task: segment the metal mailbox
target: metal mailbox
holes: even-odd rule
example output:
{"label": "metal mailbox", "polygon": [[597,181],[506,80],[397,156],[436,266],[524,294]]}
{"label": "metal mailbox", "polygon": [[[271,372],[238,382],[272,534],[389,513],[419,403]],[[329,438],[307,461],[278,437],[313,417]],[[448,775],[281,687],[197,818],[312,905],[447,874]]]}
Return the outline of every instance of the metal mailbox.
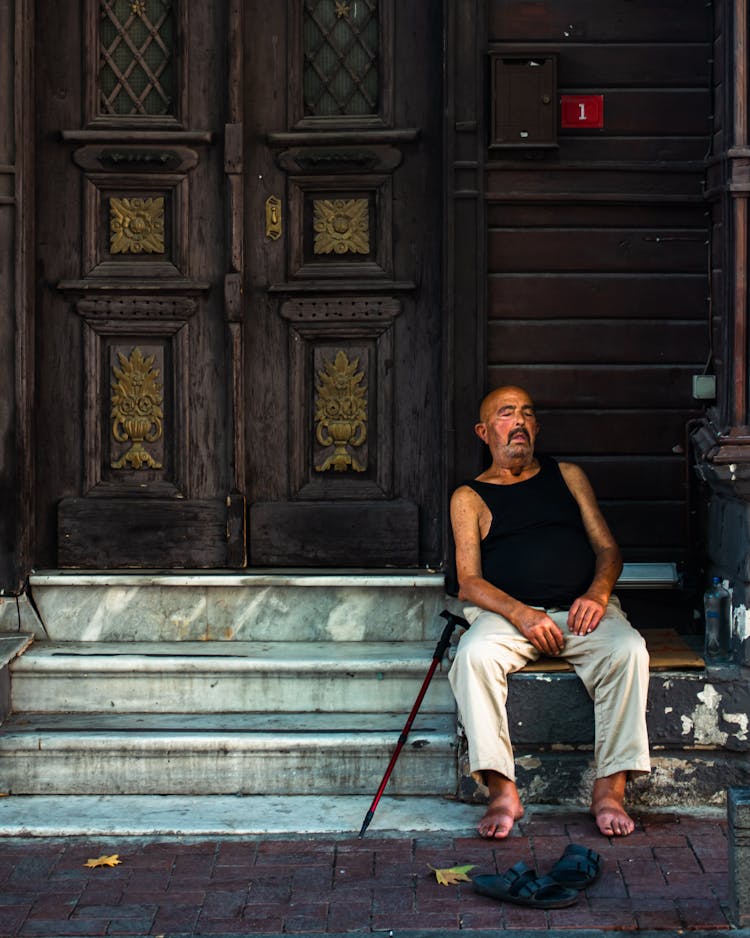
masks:
{"label": "metal mailbox", "polygon": [[498,51],[490,53],[491,81],[491,111],[490,148],[557,147],[557,108],[556,104],[557,56],[547,52],[537,55],[527,52]]}

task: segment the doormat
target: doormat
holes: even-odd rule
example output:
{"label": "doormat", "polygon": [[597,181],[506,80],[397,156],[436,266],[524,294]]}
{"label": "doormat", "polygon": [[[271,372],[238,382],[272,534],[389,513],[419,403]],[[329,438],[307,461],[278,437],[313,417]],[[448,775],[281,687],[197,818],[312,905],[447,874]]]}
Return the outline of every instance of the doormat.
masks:
{"label": "doormat", "polygon": [[[642,631],[650,656],[650,671],[688,669],[701,669],[705,666],[702,658],[675,629],[650,629]],[[563,660],[547,657],[542,657],[537,661],[524,667],[522,672],[562,672],[573,671],[573,667]]]}

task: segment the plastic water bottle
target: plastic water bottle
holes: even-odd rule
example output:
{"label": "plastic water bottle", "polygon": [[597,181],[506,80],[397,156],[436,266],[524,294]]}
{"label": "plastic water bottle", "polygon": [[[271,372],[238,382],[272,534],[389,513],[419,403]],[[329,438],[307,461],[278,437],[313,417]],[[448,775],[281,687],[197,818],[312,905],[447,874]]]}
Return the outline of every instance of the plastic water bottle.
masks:
{"label": "plastic water bottle", "polygon": [[731,659],[730,598],[729,592],[721,585],[720,577],[714,576],[711,585],[704,595],[705,625],[705,638],[704,657],[706,664],[720,665],[730,663]]}

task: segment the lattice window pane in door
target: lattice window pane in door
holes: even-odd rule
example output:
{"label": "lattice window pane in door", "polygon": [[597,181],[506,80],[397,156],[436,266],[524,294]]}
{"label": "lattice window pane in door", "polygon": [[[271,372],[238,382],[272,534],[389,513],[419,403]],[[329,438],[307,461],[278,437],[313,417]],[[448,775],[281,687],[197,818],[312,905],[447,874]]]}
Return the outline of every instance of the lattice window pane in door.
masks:
{"label": "lattice window pane in door", "polygon": [[99,114],[105,116],[173,116],[175,105],[175,51],[176,31],[174,5],[171,0],[101,0],[99,32]]}
{"label": "lattice window pane in door", "polygon": [[361,116],[378,114],[379,60],[379,29],[378,0],[304,0],[303,21],[303,41],[304,61],[303,78],[304,112],[306,117]]}

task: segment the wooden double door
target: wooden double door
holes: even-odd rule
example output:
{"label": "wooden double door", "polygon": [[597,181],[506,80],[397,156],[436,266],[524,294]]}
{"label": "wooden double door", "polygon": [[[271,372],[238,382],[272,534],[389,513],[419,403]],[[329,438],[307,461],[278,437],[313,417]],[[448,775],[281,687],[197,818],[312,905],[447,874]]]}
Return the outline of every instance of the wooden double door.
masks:
{"label": "wooden double door", "polygon": [[37,28],[37,440],[36,564],[72,567],[413,566],[439,563],[444,553],[444,398],[441,325],[441,21],[389,0],[298,0],[197,5],[167,0],[85,0],[75,14],[46,6]]}

